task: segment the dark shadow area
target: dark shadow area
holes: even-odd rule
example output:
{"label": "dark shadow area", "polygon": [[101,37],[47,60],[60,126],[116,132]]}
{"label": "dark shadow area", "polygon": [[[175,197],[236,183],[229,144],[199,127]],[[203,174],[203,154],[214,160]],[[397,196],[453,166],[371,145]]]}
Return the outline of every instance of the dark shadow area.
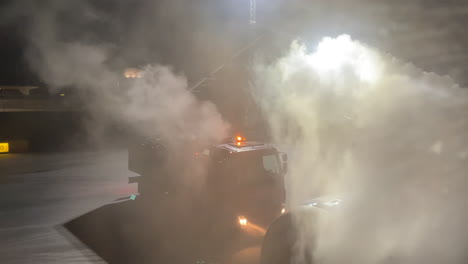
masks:
{"label": "dark shadow area", "polygon": [[[151,202],[140,199],[115,202],[96,209],[64,224],[65,228],[69,231],[85,245],[109,263],[219,263],[229,261],[245,249],[261,245],[261,240],[249,238],[231,225],[221,224],[217,221],[209,221],[210,215],[201,212],[197,215],[191,210],[181,210],[177,209],[174,202]],[[251,262],[239,262],[235,263],[253,263]]]}
{"label": "dark shadow area", "polygon": [[[101,126],[93,126],[89,112],[70,111],[68,112],[10,112],[0,113],[0,142],[11,142],[10,151],[14,153],[31,152],[47,152],[70,151],[90,151],[105,147],[118,147],[125,146],[127,141],[128,133],[123,126],[116,123],[111,123]],[[98,135],[91,134],[97,131],[107,136],[105,138]]]}
{"label": "dark shadow area", "polygon": [[143,218],[138,209],[137,202],[132,200],[128,200],[103,206],[68,222],[63,225],[69,231],[104,260],[110,263],[158,263],[166,258],[159,249],[155,225],[151,225],[147,218]]}
{"label": "dark shadow area", "polygon": [[168,208],[159,208],[157,203],[152,205],[138,199],[117,202],[103,206],[68,222],[64,224],[65,228],[103,259],[109,263],[193,263],[202,258],[198,245],[202,244],[203,239],[200,233],[182,222],[190,219],[181,216],[175,217],[168,217]]}
{"label": "dark shadow area", "polygon": [[0,132],[0,140],[8,142],[16,140],[23,140],[29,143],[28,150],[33,152],[52,151],[58,151],[80,146],[79,142],[85,143],[85,131],[81,124],[84,117],[83,113],[77,112],[9,112],[0,114],[0,121],[2,124],[2,128]]}

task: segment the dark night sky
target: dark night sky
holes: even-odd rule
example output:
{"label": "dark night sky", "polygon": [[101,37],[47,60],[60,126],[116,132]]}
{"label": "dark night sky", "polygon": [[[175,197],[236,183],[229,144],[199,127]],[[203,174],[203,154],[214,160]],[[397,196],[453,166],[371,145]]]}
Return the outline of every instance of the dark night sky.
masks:
{"label": "dark night sky", "polygon": [[[57,19],[62,24],[59,29],[62,39],[79,39],[83,41],[112,44],[118,47],[112,57],[124,59],[121,67],[155,62],[173,66],[179,71],[186,73],[189,78],[197,79],[221,62],[230,54],[245,43],[248,36],[248,0],[233,1],[199,0],[195,1],[147,0],[118,1],[103,0],[99,1],[81,1],[90,5],[95,12],[87,13],[72,7],[58,14]],[[293,37],[300,36],[307,38],[308,32],[321,30],[324,35],[344,33],[350,33],[366,42],[405,60],[413,62],[424,69],[442,74],[450,74],[460,82],[467,83],[465,68],[468,57],[465,25],[468,20],[468,1],[442,1],[426,0],[404,1],[365,0],[347,1],[325,1],[319,6],[318,1],[302,0],[283,1],[279,0],[258,0],[259,19],[261,25],[276,33],[285,32]],[[32,16],[41,11],[36,10],[37,6],[47,9],[47,4],[54,1],[37,1],[38,5],[31,9],[31,2],[18,0],[9,2],[0,9],[0,56],[2,60],[0,68],[0,84],[34,84],[38,81],[32,73],[25,58],[28,39],[27,35]],[[316,19],[311,13],[318,10],[322,17]]]}
{"label": "dark night sky", "polygon": [[0,69],[1,72],[0,77],[0,82],[2,85],[9,84],[27,84],[31,82],[36,82],[34,75],[29,69],[27,62],[24,59],[25,40],[21,33],[21,24],[13,24],[11,25],[4,25],[0,27],[0,56],[1,60]]}
{"label": "dark night sky", "polygon": [[[186,1],[174,1],[166,0],[152,1],[148,0],[116,1],[103,0],[99,1],[80,1],[74,3],[76,7],[64,8],[54,13],[57,24],[57,31],[61,41],[79,41],[85,43],[113,45],[114,49],[113,59],[126,61],[120,66],[136,66],[148,63],[157,63],[174,66],[176,70],[199,77],[221,62],[223,56],[214,56],[222,53],[230,53],[240,45],[241,41],[233,41],[233,46],[225,49],[229,37],[221,36],[221,32],[234,35],[247,27],[248,7],[248,0],[237,1],[237,4],[243,2],[242,8],[233,9],[223,1],[208,0]],[[35,5],[20,0],[10,1],[0,9],[0,45],[0,56],[2,60],[0,78],[0,84],[34,84],[38,82],[28,64],[26,59],[29,40],[29,31],[34,24],[32,17],[43,12],[48,12],[54,1],[37,1]],[[197,45],[206,47],[197,50]],[[189,61],[197,61],[198,65]]]}

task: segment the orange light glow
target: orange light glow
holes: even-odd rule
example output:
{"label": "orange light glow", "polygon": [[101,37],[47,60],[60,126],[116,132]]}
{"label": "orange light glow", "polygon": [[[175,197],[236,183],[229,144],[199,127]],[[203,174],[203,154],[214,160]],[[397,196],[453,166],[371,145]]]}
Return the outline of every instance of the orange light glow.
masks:
{"label": "orange light glow", "polygon": [[254,224],[252,223],[248,223],[249,234],[250,232],[253,235],[257,234],[255,235],[265,236],[266,232],[265,228],[262,227]]}
{"label": "orange light glow", "polygon": [[239,136],[235,136],[235,141],[238,142],[246,141],[246,138],[238,135]]}
{"label": "orange light glow", "polygon": [[237,146],[241,146],[241,142],[237,142]]}
{"label": "orange light glow", "polygon": [[248,221],[244,216],[239,216],[238,219],[239,224],[240,224],[242,230],[248,234],[255,237],[259,236],[261,237],[265,236],[266,232],[265,228],[264,228],[253,223]]}
{"label": "orange light glow", "polygon": [[133,79],[136,78],[141,78],[142,76],[142,74],[140,70],[136,68],[126,68],[124,72],[124,76],[127,78]]}
{"label": "orange light glow", "polygon": [[239,223],[241,226],[246,226],[248,223],[247,219],[245,217],[241,216],[238,217]]}

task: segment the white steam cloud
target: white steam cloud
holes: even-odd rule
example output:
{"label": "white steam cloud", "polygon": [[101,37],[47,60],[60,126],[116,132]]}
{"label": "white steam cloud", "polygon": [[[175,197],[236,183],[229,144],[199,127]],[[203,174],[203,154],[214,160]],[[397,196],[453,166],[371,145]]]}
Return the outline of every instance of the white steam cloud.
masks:
{"label": "white steam cloud", "polygon": [[[44,80],[53,87],[62,87],[71,86],[85,93],[89,107],[93,110],[93,114],[122,122],[136,130],[142,135],[148,137],[157,135],[167,140],[175,139],[175,135],[180,135],[175,142],[184,139],[196,139],[201,144],[208,144],[217,142],[223,138],[228,127],[212,103],[199,101],[188,89],[187,79],[183,76],[175,74],[170,67],[158,65],[149,65],[141,69],[141,78],[135,78],[130,81],[123,78],[123,72],[111,69],[106,63],[109,51],[104,47],[88,45],[77,43],[61,43],[54,41],[47,41],[48,47],[44,46],[39,48],[41,60],[30,59]],[[96,118],[101,122],[107,121]],[[100,124],[95,124],[98,128]]]}
{"label": "white steam cloud", "polygon": [[[85,99],[81,107],[91,114],[86,126],[89,135],[88,140],[96,146],[107,140],[115,132],[110,129],[116,124],[138,138],[155,139],[161,140],[168,150],[168,164],[177,176],[182,178],[178,183],[196,188],[203,185],[204,165],[193,161],[193,152],[199,151],[198,147],[217,144],[225,137],[229,126],[211,102],[198,100],[188,89],[188,81],[184,76],[174,73],[170,67],[159,65],[148,65],[141,69],[141,78],[125,79],[122,69],[112,67],[109,61],[113,50],[111,46],[60,41],[51,23],[45,23],[32,40],[33,48],[28,57],[31,64],[45,82],[52,88],[72,87],[78,95]],[[123,147],[127,147],[127,140],[123,140]],[[175,171],[180,168],[183,163],[183,171]]]}
{"label": "white steam cloud", "polygon": [[[177,148],[196,139],[199,144],[215,144],[225,136],[228,126],[212,103],[199,101],[187,88],[188,82],[186,77],[176,73],[169,67],[159,65],[161,54],[166,53],[161,43],[170,43],[171,50],[183,52],[183,41],[175,41],[165,25],[169,20],[155,21],[153,17],[159,17],[160,10],[172,13],[179,11],[180,6],[169,1],[128,3],[124,2],[108,3],[99,3],[91,1],[78,1],[72,4],[54,0],[49,0],[38,3],[19,1],[9,8],[12,17],[23,15],[29,17],[25,31],[27,41],[27,50],[25,57],[33,69],[54,93],[63,88],[71,89],[82,99],[86,99],[81,106],[90,113],[88,128],[90,139],[97,144],[109,137],[109,124],[118,124],[144,137],[161,137],[172,147]],[[124,68],[145,64],[149,65],[142,68],[142,78],[130,80],[124,78]],[[168,56],[173,64],[179,61],[196,61],[180,53],[180,56]],[[186,31],[174,31],[177,37]],[[180,26],[185,30],[188,21]],[[127,10],[123,14],[119,14],[119,10]],[[200,65],[207,61],[197,61]],[[198,15],[194,19],[198,21]]]}
{"label": "white steam cloud", "polygon": [[[410,64],[406,64],[350,38],[347,34],[334,38],[324,38],[314,51],[308,51],[305,45],[295,40],[288,54],[271,64],[258,63],[255,69],[257,98],[268,117],[274,141],[295,148],[291,159],[287,190],[289,206],[295,206],[308,199],[327,194],[340,194],[344,200],[342,209],[330,212],[326,221],[313,222],[298,218],[296,223],[301,234],[297,248],[312,247],[309,240],[316,234],[315,246],[308,249],[320,263],[387,263],[392,260],[401,263],[466,263],[468,244],[466,194],[467,180],[468,120],[466,116],[468,108],[468,94],[454,83],[451,78],[425,72]],[[304,258],[304,252],[297,252],[296,262]]]}

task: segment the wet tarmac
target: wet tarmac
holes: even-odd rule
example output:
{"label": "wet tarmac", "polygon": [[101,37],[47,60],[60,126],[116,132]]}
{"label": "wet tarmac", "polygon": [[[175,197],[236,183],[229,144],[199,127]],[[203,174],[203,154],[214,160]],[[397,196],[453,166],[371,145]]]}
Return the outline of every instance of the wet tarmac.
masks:
{"label": "wet tarmac", "polygon": [[82,243],[65,228],[63,224],[84,214],[120,198],[136,193],[136,184],[128,184],[128,176],[135,175],[127,170],[127,150],[114,151],[59,153],[23,154],[8,154],[0,155],[0,249],[1,263],[104,263],[104,261]]}

